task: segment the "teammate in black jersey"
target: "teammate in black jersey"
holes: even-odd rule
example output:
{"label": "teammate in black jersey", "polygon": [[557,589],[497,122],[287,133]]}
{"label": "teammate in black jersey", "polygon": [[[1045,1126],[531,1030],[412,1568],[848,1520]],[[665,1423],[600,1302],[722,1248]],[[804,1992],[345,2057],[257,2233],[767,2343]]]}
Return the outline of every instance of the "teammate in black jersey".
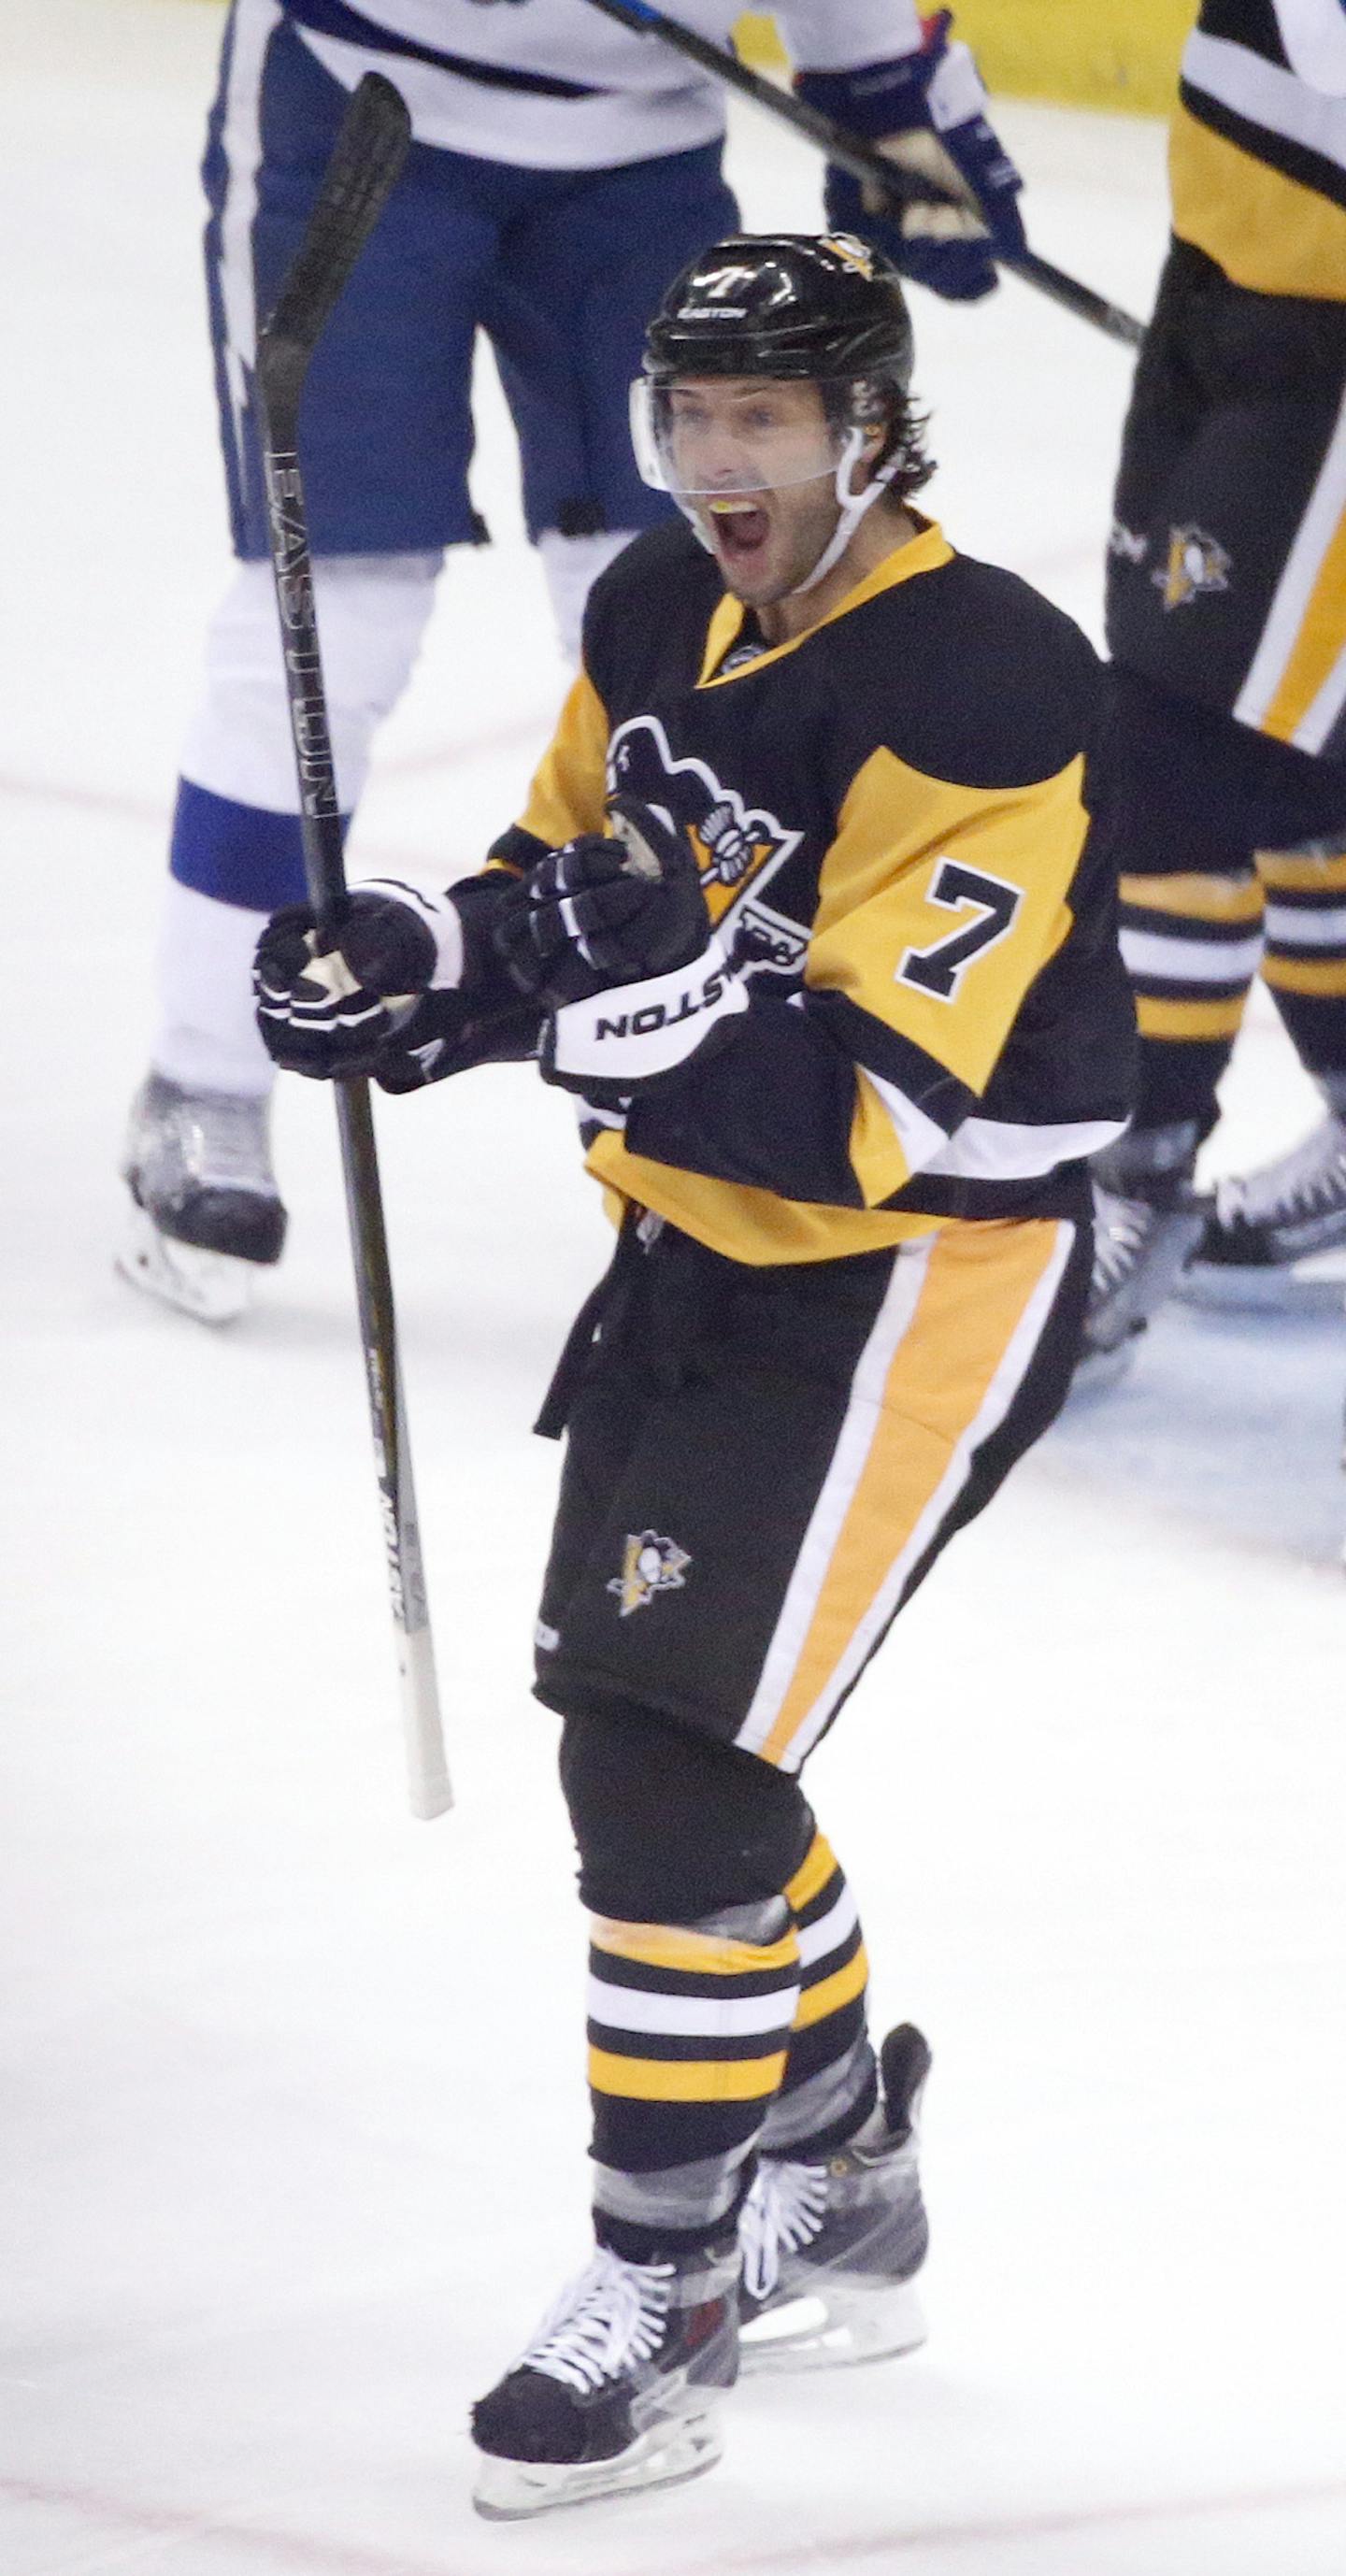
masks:
{"label": "teammate in black jersey", "polygon": [[[1280,1300],[1346,1242],[1346,17],[1338,0],[1205,0],[1186,50],[1171,149],[1174,240],[1139,367],[1123,445],[1107,579],[1113,710],[1095,780],[1121,882],[1123,945],[1135,989],[1142,1044],[1136,1123],[1103,1164],[1098,1269],[1087,1334],[1097,1353],[1133,1343],[1195,1247],[1185,1286],[1205,1299],[1244,1303]],[[1263,1171],[1221,1183],[1205,1217],[1191,1185],[1198,1145],[1216,1124],[1216,1095],[1259,963],[1299,1057],[1322,1091],[1326,1115],[1306,1142]]]}
{"label": "teammate in black jersey", "polygon": [[1073,1366],[1092,1248],[1086,1157],[1122,1130],[1132,1021],[1107,874],[1089,853],[1081,784],[1098,667],[1075,626],[1014,577],[959,556],[912,502],[928,472],[909,395],[911,332],[895,273],[847,235],[721,242],[681,277],[653,322],[634,416],[638,453],[688,521],[638,540],[596,585],[586,619],[583,665],[524,811],[480,876],[440,894],[386,884],[354,893],[332,952],[303,908],[276,918],[259,948],[260,1025],[278,1061],[318,1074],[365,1069],[400,1091],[498,1053],[538,1051],[544,1077],[580,1094],[589,1164],[620,1216],[615,1263],[572,1334],[540,1426],[569,1438],[537,1633],[537,1695],[561,1716],[561,1767],[592,1921],[589,2008],[596,2248],[588,2268],[473,2417],[483,2511],[507,2515],[693,2474],[717,2456],[714,2395],[738,2370],[900,2351],[921,2337],[911,2284],[926,2247],[913,2121],[929,2051],[907,2024],[871,2047],[857,1908],[797,1776],[909,1595],[1058,1409]]}

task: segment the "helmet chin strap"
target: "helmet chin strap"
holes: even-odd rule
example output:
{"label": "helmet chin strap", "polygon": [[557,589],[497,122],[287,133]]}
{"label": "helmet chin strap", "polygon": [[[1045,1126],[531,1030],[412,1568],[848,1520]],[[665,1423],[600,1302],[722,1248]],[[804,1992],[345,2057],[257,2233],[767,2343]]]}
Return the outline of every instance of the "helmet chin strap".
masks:
{"label": "helmet chin strap", "polygon": [[809,592],[825,578],[841,557],[865,514],[885,491],[893,468],[878,469],[867,486],[857,495],[850,490],[850,480],[854,467],[863,459],[866,431],[854,423],[847,433],[835,471],[834,484],[839,513],[837,526],[810,573],[785,596],[798,597]]}

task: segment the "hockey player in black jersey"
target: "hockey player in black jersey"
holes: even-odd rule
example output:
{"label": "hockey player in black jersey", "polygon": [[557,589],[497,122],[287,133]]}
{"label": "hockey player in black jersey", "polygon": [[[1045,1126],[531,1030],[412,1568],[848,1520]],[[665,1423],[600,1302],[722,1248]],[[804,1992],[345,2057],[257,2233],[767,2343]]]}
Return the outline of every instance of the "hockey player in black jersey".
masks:
{"label": "hockey player in black jersey", "polygon": [[569,1436],[537,1634],[537,1696],[561,1717],[561,1767],[591,1920],[589,2022],[595,2245],[591,2261],[474,2414],[482,2511],[507,2516],[693,2475],[717,2457],[716,2397],[742,2367],[812,2367],[904,2350],[922,2334],[912,2284],[926,2247],[913,2124],[930,2053],[910,2024],[871,2046],[856,1900],[803,1795],[798,1774],[918,1582],[1057,1412],[1074,1363],[1092,1251],[1087,1157],[1121,1131],[1128,1105],[1131,1021],[1108,876],[1089,852],[1081,779],[1097,689],[1094,656],[1073,625],[1014,577],[961,557],[912,503],[928,472],[909,394],[911,335],[896,275],[845,235],[726,240],[684,273],[653,320],[634,412],[637,451],[688,521],[638,540],[597,583],[586,618],[583,664],[524,811],[478,876],[443,893],[387,884],[354,892],[331,950],[302,908],[272,922],[257,957],[261,1028],[278,1061],[317,1075],[368,1069],[395,1092],[511,1051],[578,1095],[589,1162],[620,1222],[614,1265],[574,1328],[538,1427]]}
{"label": "hockey player in black jersey", "polygon": [[[1194,1253],[1184,1284],[1203,1299],[1250,1304],[1281,1300],[1346,1242],[1346,15],[1339,0],[1204,0],[1185,52],[1171,144],[1174,238],[1141,358],[1123,444],[1108,572],[1111,712],[1095,771],[1101,817],[1120,877],[1124,944],[1142,1035],[1134,1127],[1102,1163],[1098,1268],[1086,1337],[1096,1355],[1127,1350]],[[1322,1091],[1325,1116],[1304,1143],[1263,1170],[1221,1182],[1204,1208],[1192,1187],[1198,1146],[1217,1122],[1216,1094],[1259,966],[1302,1063]]]}

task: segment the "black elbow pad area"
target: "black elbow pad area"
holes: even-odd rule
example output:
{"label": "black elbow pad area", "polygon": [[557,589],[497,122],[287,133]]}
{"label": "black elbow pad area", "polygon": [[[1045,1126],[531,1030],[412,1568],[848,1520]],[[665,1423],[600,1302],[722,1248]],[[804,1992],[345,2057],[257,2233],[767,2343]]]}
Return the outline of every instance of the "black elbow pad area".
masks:
{"label": "black elbow pad area", "polygon": [[751,1012],[733,1027],[724,1049],[631,1105],[625,1139],[631,1153],[704,1175],[770,1191],[793,1201],[860,1207],[864,1201],[850,1161],[849,1144],[855,1105],[856,1064],[805,1008],[754,996]]}

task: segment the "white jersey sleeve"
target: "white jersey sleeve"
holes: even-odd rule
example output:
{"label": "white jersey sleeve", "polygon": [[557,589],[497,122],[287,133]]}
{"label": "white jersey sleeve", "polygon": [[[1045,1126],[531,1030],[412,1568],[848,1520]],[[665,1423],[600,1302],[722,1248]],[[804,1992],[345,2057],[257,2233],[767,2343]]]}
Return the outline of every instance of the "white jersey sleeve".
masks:
{"label": "white jersey sleeve", "polygon": [[777,0],[773,13],[793,62],[801,69],[825,71],[848,70],[858,65],[890,60],[918,49],[922,42],[921,16],[914,0]]}
{"label": "white jersey sleeve", "polygon": [[[368,69],[391,76],[407,101],[417,141],[517,166],[579,170],[653,159],[716,141],[725,128],[722,86],[654,35],[635,34],[605,17],[586,0],[515,0],[515,5],[481,6],[479,0],[238,0],[243,15],[289,16],[298,35],[334,77],[351,89]],[[791,56],[804,68],[834,70],[891,58],[920,43],[916,0],[779,0],[780,27]],[[744,0],[674,0],[668,14],[717,45],[727,46]]]}

